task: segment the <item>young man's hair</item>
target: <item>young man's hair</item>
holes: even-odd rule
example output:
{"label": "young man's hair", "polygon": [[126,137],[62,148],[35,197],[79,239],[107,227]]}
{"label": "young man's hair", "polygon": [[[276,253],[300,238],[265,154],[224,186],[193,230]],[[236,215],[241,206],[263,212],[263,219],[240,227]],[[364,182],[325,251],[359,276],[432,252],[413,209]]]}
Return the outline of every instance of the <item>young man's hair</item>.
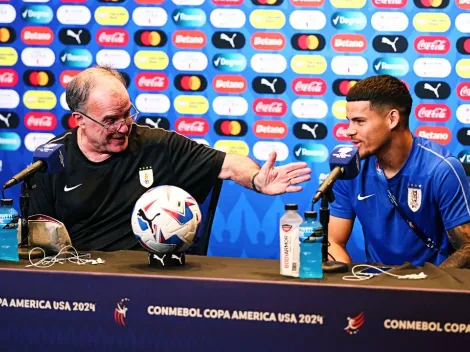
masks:
{"label": "young man's hair", "polygon": [[108,77],[113,77],[117,79],[126,87],[126,82],[123,76],[119,72],[112,68],[107,66],[95,66],[82,71],[69,82],[66,88],[66,101],[71,111],[79,111],[85,114],[89,95],[92,89],[95,87],[98,80],[106,79]]}
{"label": "young man's hair", "polygon": [[361,80],[352,87],[349,91],[346,98],[346,102],[365,101],[370,101],[370,109],[380,112],[385,112],[390,109],[397,109],[399,112],[405,128],[409,128],[409,117],[411,112],[413,100],[406,85],[396,77],[388,75],[377,75]]}

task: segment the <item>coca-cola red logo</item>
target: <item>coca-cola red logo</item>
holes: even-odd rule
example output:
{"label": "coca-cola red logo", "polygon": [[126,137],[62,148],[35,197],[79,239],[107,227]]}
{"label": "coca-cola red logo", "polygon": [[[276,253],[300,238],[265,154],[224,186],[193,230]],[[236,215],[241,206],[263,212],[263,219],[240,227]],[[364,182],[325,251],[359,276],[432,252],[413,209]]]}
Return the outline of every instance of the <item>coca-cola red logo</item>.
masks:
{"label": "coca-cola red logo", "polygon": [[76,70],[64,70],[60,75],[60,84],[65,88],[68,84],[80,71]]}
{"label": "coca-cola red logo", "polygon": [[242,4],[244,0],[212,0],[212,1],[215,5],[224,6],[236,6]]}
{"label": "coca-cola red logo", "polygon": [[169,84],[168,78],[165,74],[159,73],[144,73],[146,72],[137,74],[135,79],[135,83],[138,88],[142,90],[155,91],[162,91],[167,89]]}
{"label": "coca-cola red logo", "polygon": [[96,40],[100,45],[105,46],[117,46],[119,47],[128,45],[129,39],[129,35],[127,31],[123,29],[113,29],[105,28],[97,31],[96,36]]}
{"label": "coca-cola red logo", "polygon": [[432,140],[443,145],[447,144],[451,141],[452,137],[452,133],[447,127],[441,126],[419,126],[415,131],[414,135],[421,137]]}
{"label": "coca-cola red logo", "polygon": [[441,36],[418,36],[414,41],[414,46],[416,51],[421,54],[443,54],[447,53],[450,49],[450,42],[447,37]]}
{"label": "coca-cola red logo", "polygon": [[203,136],[207,134],[209,130],[209,125],[207,120],[203,118],[191,118],[183,117],[177,119],[175,123],[175,130],[179,133],[183,135],[192,136]]}
{"label": "coca-cola red logo", "polygon": [[28,129],[33,130],[50,131],[55,129],[57,124],[57,120],[55,115],[49,112],[30,112],[25,115],[24,120],[24,124]]}
{"label": "coca-cola red logo", "polygon": [[470,100],[470,82],[461,82],[457,87],[457,94],[461,100]]}
{"label": "coca-cola red logo", "polygon": [[443,104],[419,104],[415,109],[415,115],[418,120],[425,122],[445,122],[449,120],[451,116],[451,110],[447,105]]}
{"label": "coca-cola red logo", "polygon": [[257,120],[253,126],[253,131],[256,136],[260,138],[283,138],[287,135],[288,129],[286,124],[282,121],[272,121],[263,120],[259,121]]}
{"label": "coca-cola red logo", "polygon": [[11,87],[15,86],[18,82],[18,75],[16,71],[12,69],[0,69],[0,87]]}
{"label": "coca-cola red logo", "polygon": [[280,117],[284,115],[287,111],[287,106],[284,100],[280,99],[270,98],[259,98],[254,100],[253,105],[253,110],[255,114],[262,116],[267,116]]}
{"label": "coca-cola red logo", "polygon": [[350,141],[350,138],[347,134],[347,129],[349,125],[346,123],[339,123],[335,125],[333,129],[333,134],[336,139],[340,141]]}
{"label": "coca-cola red logo", "polygon": [[372,0],[373,5],[378,8],[395,9],[402,8],[406,6],[407,2],[407,0]]}
{"label": "coca-cola red logo", "polygon": [[318,78],[314,78],[300,77],[292,80],[292,88],[293,92],[299,95],[320,96],[326,93],[327,86],[325,80]]}

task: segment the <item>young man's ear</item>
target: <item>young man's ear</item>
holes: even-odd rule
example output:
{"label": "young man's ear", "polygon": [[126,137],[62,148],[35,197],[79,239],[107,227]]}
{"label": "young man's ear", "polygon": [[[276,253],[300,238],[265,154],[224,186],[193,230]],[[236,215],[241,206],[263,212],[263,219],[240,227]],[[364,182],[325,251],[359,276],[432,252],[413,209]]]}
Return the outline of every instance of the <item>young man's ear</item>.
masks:
{"label": "young man's ear", "polygon": [[400,114],[398,110],[396,109],[392,109],[388,114],[387,118],[389,123],[390,129],[394,129],[399,125],[400,121]]}

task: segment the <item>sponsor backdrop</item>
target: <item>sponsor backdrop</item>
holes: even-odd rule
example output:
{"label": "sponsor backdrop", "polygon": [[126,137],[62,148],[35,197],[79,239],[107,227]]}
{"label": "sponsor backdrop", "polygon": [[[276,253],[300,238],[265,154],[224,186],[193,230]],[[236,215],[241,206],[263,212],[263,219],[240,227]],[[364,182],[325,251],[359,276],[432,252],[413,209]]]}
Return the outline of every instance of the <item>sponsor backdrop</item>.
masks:
{"label": "sponsor backdrop", "polygon": [[[249,156],[263,164],[271,150],[277,150],[279,162],[307,161],[313,170],[313,177],[302,193],[277,197],[262,196],[229,182],[225,183],[214,224],[210,254],[221,255],[278,258],[278,221],[285,203],[297,202],[301,211],[309,209],[311,197],[328,170],[328,153],[335,145],[346,142],[345,94],[356,81],[370,75],[387,73],[398,76],[407,83],[415,99],[411,127],[414,132],[448,146],[464,162],[470,162],[470,44],[470,0],[251,0],[32,0],[16,1],[0,0],[0,179],[2,183],[29,163],[34,149],[74,125],[65,102],[64,87],[78,71],[95,64],[112,64],[127,76],[131,99],[142,113],[138,123],[174,130],[220,149]],[[360,227],[356,226],[349,248],[357,261],[363,259]],[[18,187],[6,193],[18,200]]]}

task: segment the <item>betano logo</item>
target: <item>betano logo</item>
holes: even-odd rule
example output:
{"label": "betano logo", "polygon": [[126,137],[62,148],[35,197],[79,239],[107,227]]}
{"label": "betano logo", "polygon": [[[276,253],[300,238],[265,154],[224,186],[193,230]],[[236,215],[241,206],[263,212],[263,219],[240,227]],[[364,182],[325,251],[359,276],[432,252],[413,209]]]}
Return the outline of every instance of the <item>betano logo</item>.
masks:
{"label": "betano logo", "polygon": [[78,68],[84,68],[88,67],[92,64],[93,58],[92,54],[86,49],[67,49],[62,51],[59,55],[61,63],[65,66],[69,67]]}
{"label": "betano logo", "polygon": [[37,26],[33,27],[26,27],[22,29],[21,34],[21,39],[25,44],[30,45],[49,45],[53,42],[54,38],[54,34],[52,30],[47,27],[42,27]]}
{"label": "betano logo", "polygon": [[132,14],[132,19],[134,23],[138,26],[145,27],[161,27],[165,25],[168,20],[168,16],[167,12],[163,9],[159,7],[137,7]]}
{"label": "betano logo", "polygon": [[0,47],[0,66],[11,66],[15,65],[18,60],[18,55],[15,49],[10,47]]}
{"label": "betano logo", "polygon": [[359,34],[337,34],[332,37],[331,41],[331,45],[334,50],[338,52],[352,52],[356,53],[359,52],[363,52],[367,47],[367,41],[365,37]]}
{"label": "betano logo", "polygon": [[169,63],[169,59],[166,53],[162,51],[138,51],[134,57],[134,63],[137,68],[144,70],[162,70],[166,68]]}
{"label": "betano logo", "polygon": [[76,75],[81,72],[78,70],[66,70],[61,72],[59,80],[61,85],[65,88]]}
{"label": "betano logo", "polygon": [[194,8],[176,8],[172,13],[172,18],[175,24],[182,27],[202,27],[206,22],[206,15],[204,11],[200,9]]}
{"label": "betano logo", "polygon": [[447,127],[441,126],[420,126],[415,130],[414,135],[428,139],[429,139],[443,145],[447,145],[451,141],[452,137],[452,133]]}
{"label": "betano logo", "polygon": [[290,63],[291,68],[295,73],[302,74],[321,74],[325,72],[327,68],[327,64],[326,60],[323,56],[317,55],[295,55],[292,59]]}
{"label": "betano logo", "polygon": [[217,93],[228,94],[242,94],[247,88],[247,81],[243,76],[239,75],[218,75],[213,78],[212,84],[213,88]]}
{"label": "betano logo", "polygon": [[281,139],[287,135],[288,130],[287,125],[282,121],[259,120],[254,123],[253,128],[253,132],[257,138]]}
{"label": "betano logo", "polygon": [[145,73],[139,73],[135,78],[135,84],[139,89],[149,91],[162,91],[167,89],[169,85],[169,81],[167,76],[162,73],[149,73],[143,72]]}
{"label": "betano logo", "polygon": [[208,111],[209,107],[209,103],[206,97],[202,96],[194,95],[178,95],[174,100],[174,107],[177,112],[181,114],[199,115],[203,115]]}
{"label": "betano logo", "polygon": [[305,30],[309,30],[307,31],[313,30],[318,31],[324,28],[326,24],[326,19],[325,15],[322,11],[314,10],[294,10],[289,17],[289,22],[291,26],[295,29],[304,31]]}
{"label": "betano logo", "polygon": [[97,31],[96,36],[96,40],[99,45],[104,46],[114,46],[119,47],[126,46],[129,41],[129,35],[127,31],[123,29],[102,28]]}
{"label": "betano logo", "polygon": [[450,28],[451,24],[451,19],[447,14],[443,13],[438,13],[432,12],[434,13],[420,13],[416,14],[413,18],[413,25],[416,30],[420,32],[446,32]]}
{"label": "betano logo", "polygon": [[207,40],[206,36],[203,31],[195,30],[178,30],[174,32],[172,37],[173,43],[176,47],[186,49],[202,49],[206,44]]}
{"label": "betano logo", "polygon": [[259,50],[266,50],[273,51],[282,50],[285,46],[286,40],[283,34],[275,32],[255,32],[251,37],[251,44],[254,49]]}
{"label": "betano logo", "polygon": [[[244,141],[234,140],[218,140],[214,145],[214,149],[220,150],[230,154],[236,154],[244,156],[247,156],[249,153],[249,149],[248,145]],[[0,142],[1,144],[1,140],[0,138]]]}
{"label": "betano logo", "polygon": [[227,72],[241,72],[245,70],[247,63],[245,56],[241,54],[232,54],[224,53],[222,54],[217,54],[213,57],[212,61],[213,65],[217,70]]}
{"label": "betano logo", "polygon": [[351,8],[358,9],[364,7],[366,3],[366,0],[330,0],[332,5],[336,8]]}
{"label": "betano logo", "polygon": [[94,17],[97,23],[103,25],[124,26],[129,20],[129,13],[125,7],[117,6],[100,6],[95,10]]}
{"label": "betano logo", "polygon": [[318,163],[325,162],[328,158],[329,153],[327,147],[321,144],[315,143],[302,143],[296,145],[293,150],[294,150],[294,155],[296,159],[301,161]]}
{"label": "betano logo", "polygon": [[381,57],[374,60],[373,65],[374,72],[378,74],[386,74],[396,76],[403,76],[407,74],[409,70],[409,66],[408,61],[402,58]]}
{"label": "betano logo", "polygon": [[30,70],[26,70],[23,76],[23,79],[26,85],[36,87],[48,87],[52,86],[55,82],[54,74],[50,71],[46,70],[40,71]]}
{"label": "betano logo", "polygon": [[455,68],[458,75],[463,78],[470,78],[470,59],[462,59],[458,61]]}
{"label": "betano logo", "polygon": [[470,10],[470,1],[468,0],[456,0],[456,3],[459,8],[466,10]]}
{"label": "betano logo", "polygon": [[332,25],[335,29],[353,31],[361,31],[366,27],[367,23],[367,19],[365,15],[361,12],[357,11],[339,11],[341,12],[336,12],[332,15],[331,20]]}
{"label": "betano logo", "polygon": [[295,94],[300,95],[317,96],[321,96],[325,94],[327,89],[327,84],[323,79],[319,78],[301,77],[296,77],[292,82],[292,90]]}
{"label": "betano logo", "polygon": [[57,99],[54,93],[50,91],[29,90],[24,93],[23,98],[23,102],[25,106],[29,109],[34,110],[34,109],[41,110],[50,110],[54,108],[57,103]]}
{"label": "betano logo", "polygon": [[283,12],[279,10],[254,10],[250,15],[249,19],[251,24],[254,28],[261,29],[278,29],[283,28],[286,22],[285,16]]}
{"label": "betano logo", "polygon": [[49,6],[45,5],[27,5],[22,8],[20,12],[23,20],[28,23],[37,24],[47,24],[51,22],[53,18],[53,11]]}
{"label": "betano logo", "polygon": [[0,87],[15,87],[18,82],[18,73],[14,70],[12,69],[0,68]]}
{"label": "betano logo", "polygon": [[291,39],[291,44],[295,50],[308,51],[320,51],[324,49],[325,45],[325,39],[322,35],[318,34],[308,33],[299,33],[294,35]]}
{"label": "betano logo", "polygon": [[164,46],[167,42],[167,36],[164,31],[158,30],[139,30],[134,33],[134,39],[136,43],[140,46],[151,47],[160,47]]}

